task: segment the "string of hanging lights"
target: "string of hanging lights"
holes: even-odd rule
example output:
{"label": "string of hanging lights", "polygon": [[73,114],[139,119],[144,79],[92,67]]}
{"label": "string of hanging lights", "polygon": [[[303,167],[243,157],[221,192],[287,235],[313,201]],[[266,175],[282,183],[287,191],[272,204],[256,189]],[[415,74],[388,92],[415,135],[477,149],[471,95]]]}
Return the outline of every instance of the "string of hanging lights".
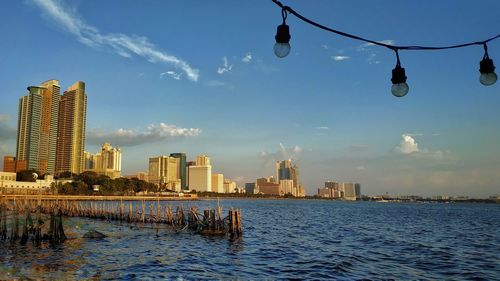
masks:
{"label": "string of hanging lights", "polygon": [[487,43],[496,39],[500,38],[500,34],[482,41],[471,42],[462,44],[447,46],[436,47],[430,46],[400,46],[387,44],[379,42],[330,28],[313,21],[303,16],[288,6],[283,5],[279,0],[271,0],[282,9],[282,24],[278,25],[275,38],[276,42],[273,49],[275,54],[278,58],[284,58],[289,54],[291,49],[290,42],[291,37],[289,27],[286,23],[287,15],[291,14],[303,21],[319,28],[336,34],[345,37],[387,48],[395,52],[397,61],[395,67],[392,71],[392,76],[391,80],[393,84],[391,90],[392,94],[397,97],[403,97],[408,93],[409,87],[406,81],[405,69],[401,65],[399,54],[399,50],[419,50],[424,51],[453,49],[466,47],[476,45],[482,45],[484,49],[484,55],[481,61],[479,70],[480,74],[480,83],[486,86],[494,85],[497,80],[493,60],[489,58]]}

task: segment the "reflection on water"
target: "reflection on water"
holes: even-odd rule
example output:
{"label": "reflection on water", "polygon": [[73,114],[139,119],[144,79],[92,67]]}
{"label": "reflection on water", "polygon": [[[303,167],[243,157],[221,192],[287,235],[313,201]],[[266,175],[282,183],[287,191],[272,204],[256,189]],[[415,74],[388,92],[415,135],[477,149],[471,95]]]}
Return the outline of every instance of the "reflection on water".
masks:
{"label": "reflection on water", "polygon": [[[70,279],[98,279],[109,280],[139,278],[164,279],[267,279],[271,278],[344,279],[481,279],[491,280],[497,278],[500,271],[500,220],[500,206],[496,204],[382,204],[363,202],[352,203],[325,201],[271,200],[223,200],[222,204],[243,209],[243,238],[232,241],[225,237],[195,235],[185,232],[176,233],[164,227],[146,228],[123,224],[74,218],[65,220],[66,233],[69,238],[63,245],[52,246],[44,244],[38,247],[29,243],[23,246],[5,241],[0,246],[0,279],[24,278],[65,280]],[[98,240],[86,240],[80,237],[91,228],[102,232],[109,237]],[[216,206],[217,201],[203,201],[193,203],[203,208]]]}

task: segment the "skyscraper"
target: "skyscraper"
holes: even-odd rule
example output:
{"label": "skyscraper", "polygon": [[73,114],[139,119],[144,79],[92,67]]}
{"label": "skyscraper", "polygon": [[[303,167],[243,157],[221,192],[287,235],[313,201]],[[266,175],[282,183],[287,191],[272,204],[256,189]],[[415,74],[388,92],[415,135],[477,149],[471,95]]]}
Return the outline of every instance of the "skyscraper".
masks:
{"label": "skyscraper", "polygon": [[[179,171],[179,159],[177,158],[167,156],[149,157],[149,171],[148,176],[149,182],[153,183],[160,186],[166,185],[170,189],[180,191],[180,186]],[[179,187],[178,190],[177,190],[177,186]]]}
{"label": "skyscraper", "polygon": [[[292,160],[288,160],[278,161],[275,164],[276,172],[276,181],[280,186],[280,190],[284,194],[290,193],[294,196],[302,197],[305,196],[305,191],[304,187],[300,184],[298,167],[292,163]],[[289,181],[292,182],[291,186]]]}
{"label": "skyscraper", "polygon": [[54,173],[55,168],[56,148],[58,124],[58,117],[60,93],[59,80],[49,80],[44,82],[39,86],[32,86],[28,87],[28,95],[21,98],[19,105],[18,122],[17,145],[16,160],[28,169],[32,169],[39,170],[42,174],[49,173]]}
{"label": "skyscraper", "polygon": [[39,168],[40,172],[45,173],[47,172],[53,174],[55,170],[58,123],[58,117],[60,98],[60,88],[58,80],[48,80],[39,85],[45,89],[42,93],[42,117],[40,133]]}
{"label": "skyscraper", "polygon": [[171,153],[170,156],[179,159],[179,167],[178,174],[180,178],[181,182],[181,187],[183,190],[187,189],[187,180],[186,161],[186,154],[184,153]]}
{"label": "skyscraper", "polygon": [[196,164],[192,166],[189,166],[189,188],[192,190],[210,192],[212,191],[212,175],[210,161],[209,157],[204,155],[199,155],[196,160]]}
{"label": "skyscraper", "polygon": [[38,156],[40,136],[41,118],[42,97],[41,92],[44,89],[30,85],[28,88],[28,95],[20,98],[19,105],[18,120],[17,143],[16,159],[26,162],[26,169],[38,169]]}
{"label": "skyscraper", "polygon": [[109,143],[104,143],[102,146],[101,151],[95,154],[84,152],[84,160],[85,164],[84,169],[86,170],[93,171],[100,175],[104,175],[108,176],[113,179],[120,177],[121,173],[121,159],[122,157],[120,149],[116,147],[112,147]]}
{"label": "skyscraper", "polygon": [[56,172],[60,173],[63,172],[81,173],[84,168],[84,152],[85,134],[87,97],[85,93],[85,83],[80,80],[67,89],[61,98],[59,109],[57,141],[56,164]]}

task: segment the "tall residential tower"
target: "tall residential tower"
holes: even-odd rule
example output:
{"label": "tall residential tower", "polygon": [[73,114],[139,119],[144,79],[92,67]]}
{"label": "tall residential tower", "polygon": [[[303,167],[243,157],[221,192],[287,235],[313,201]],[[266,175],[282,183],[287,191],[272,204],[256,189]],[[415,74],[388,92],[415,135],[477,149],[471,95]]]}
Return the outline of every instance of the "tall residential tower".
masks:
{"label": "tall residential tower", "polygon": [[57,141],[56,166],[56,172],[60,173],[63,172],[81,173],[84,169],[84,148],[85,138],[86,116],[87,97],[85,93],[85,83],[80,80],[67,89],[61,98],[59,106],[59,111]]}
{"label": "tall residential tower", "polygon": [[28,95],[22,97],[19,102],[18,123],[16,161],[24,169],[32,169],[39,170],[42,174],[49,173],[54,173],[55,169],[56,149],[60,92],[59,80],[49,80],[38,86],[32,86],[28,87]]}

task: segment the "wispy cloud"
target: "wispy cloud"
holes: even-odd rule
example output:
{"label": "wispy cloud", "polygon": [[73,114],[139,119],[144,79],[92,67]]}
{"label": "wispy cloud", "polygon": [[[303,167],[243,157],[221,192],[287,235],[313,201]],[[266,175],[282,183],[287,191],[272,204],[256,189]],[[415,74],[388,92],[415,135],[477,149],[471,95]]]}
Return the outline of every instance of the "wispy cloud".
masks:
{"label": "wispy cloud", "polygon": [[[358,50],[363,50],[368,47],[375,46],[375,44],[373,43],[367,43],[360,45],[358,48]],[[376,41],[379,43],[390,45],[394,45],[395,43],[395,41],[390,39],[386,39],[388,40]]]}
{"label": "wispy cloud", "polygon": [[319,126],[321,127],[316,127],[317,130],[329,130],[329,127],[325,126]]}
{"label": "wispy cloud", "polygon": [[95,27],[86,23],[76,12],[71,11],[63,5],[60,1],[52,0],[33,0],[33,2],[41,8],[47,16],[62,26],[67,31],[76,36],[79,41],[88,46],[94,47],[99,46],[109,47],[117,54],[123,57],[129,58],[135,55],[143,58],[152,63],[162,63],[172,65],[182,70],[191,81],[198,81],[199,75],[199,70],[193,68],[185,61],[175,56],[161,51],[152,43],[146,37],[133,35],[131,36],[120,33],[115,33],[103,34]]}
{"label": "wispy cloud", "polygon": [[232,70],[233,65],[229,65],[228,59],[225,55],[223,58],[223,66],[218,68],[217,72],[218,74],[222,74],[226,72],[228,72]]}
{"label": "wispy cloud", "polygon": [[279,143],[279,147],[278,151],[272,152],[261,151],[258,157],[264,160],[266,166],[271,166],[276,161],[286,160],[290,159],[296,163],[300,160],[304,152],[309,151],[297,145],[290,147],[286,147],[281,143]]}
{"label": "wispy cloud", "polygon": [[351,58],[348,56],[336,55],[338,56],[331,56],[334,61],[343,61]]}
{"label": "wispy cloud", "polygon": [[253,53],[249,52],[248,53],[247,52],[243,58],[242,57],[242,62],[249,63],[252,59],[252,54]]}
{"label": "wispy cloud", "polygon": [[370,53],[367,59],[365,60],[370,64],[380,64],[380,62],[377,58],[377,55],[374,53]]}
{"label": "wispy cloud", "polygon": [[321,47],[322,48],[326,50],[330,49],[329,48],[329,46],[325,44],[322,44]]}
{"label": "wispy cloud", "polygon": [[166,72],[160,73],[160,78],[162,78],[166,75],[170,76],[174,79],[176,80],[180,80],[181,79],[182,73],[178,73],[173,71],[168,71]]}
{"label": "wispy cloud", "polygon": [[194,137],[199,136],[202,132],[202,130],[198,128],[184,128],[173,125],[162,123],[158,124],[151,124],[144,130],[125,129],[121,128],[117,130],[109,132],[105,132],[101,130],[92,129],[87,132],[87,139],[90,144],[99,145],[105,142],[110,142],[119,146],[134,146],[149,143],[178,139],[188,137]]}
{"label": "wispy cloud", "polygon": [[[367,56],[366,61],[370,64],[379,64],[382,62],[377,58],[377,54],[373,51],[371,47],[376,46],[375,44],[371,43],[366,43],[357,47],[357,51],[362,52],[364,52],[368,53],[368,58]],[[377,41],[380,43],[391,45],[395,45],[395,41],[390,39],[386,39],[388,40]]]}

